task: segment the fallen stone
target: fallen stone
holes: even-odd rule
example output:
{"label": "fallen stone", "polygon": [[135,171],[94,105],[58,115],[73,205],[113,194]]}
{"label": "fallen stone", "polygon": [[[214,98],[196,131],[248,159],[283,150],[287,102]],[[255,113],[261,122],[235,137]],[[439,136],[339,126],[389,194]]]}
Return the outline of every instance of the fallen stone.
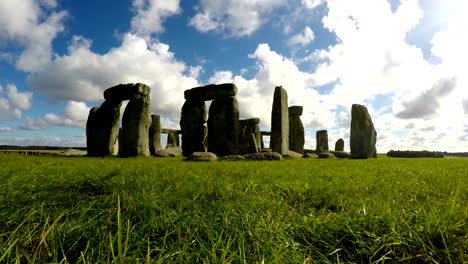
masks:
{"label": "fallen stone", "polygon": [[362,105],[354,104],[353,103],[351,113],[352,117],[351,122],[350,140],[350,144],[351,154],[353,159],[366,159],[372,157],[376,157],[376,146],[377,134],[375,129],[371,118],[366,107]]}
{"label": "fallen stone", "polygon": [[212,100],[224,97],[231,97],[236,95],[238,90],[235,84],[231,83],[227,83],[223,84],[215,85],[213,84],[201,87],[196,87],[185,91],[184,96],[186,100],[200,100],[205,101]]}
{"label": "fallen stone", "polygon": [[318,153],[318,158],[325,159],[331,158],[335,158],[335,157],[332,153],[328,152],[323,152],[319,154]]}
{"label": "fallen stone", "polygon": [[157,157],[181,157],[182,155],[182,148],[180,147],[173,147],[169,148],[161,150],[155,152],[154,156]]}
{"label": "fallen stone", "polygon": [[104,98],[107,100],[116,101],[131,100],[134,96],[138,94],[144,96],[149,96],[151,91],[150,87],[144,84],[140,83],[130,83],[128,84],[120,84],[116,86],[109,88],[104,91]]}
{"label": "fallen stone", "polygon": [[340,138],[340,139],[337,140],[335,144],[335,151],[344,151],[344,140]]}
{"label": "fallen stone", "polygon": [[288,102],[288,98],[286,90],[281,86],[275,87],[272,109],[271,118],[271,132],[270,145],[273,151],[273,152],[277,152],[283,155],[288,153],[289,147],[289,121]]}
{"label": "fallen stone", "polygon": [[343,151],[328,151],[331,153],[337,158],[351,158],[351,153]]}
{"label": "fallen stone", "polygon": [[208,152],[194,152],[185,160],[190,161],[215,161],[218,159],[216,155],[214,153]]}
{"label": "fallen stone", "polygon": [[232,161],[236,161],[243,160],[247,159],[244,156],[240,155],[228,155],[226,156],[220,157],[221,160]]}
{"label": "fallen stone", "polygon": [[302,158],[303,154],[290,150],[286,153],[288,154],[283,156],[286,156],[294,158]]}
{"label": "fallen stone", "polygon": [[282,160],[282,156],[280,153],[274,152],[266,152],[262,153],[256,153],[244,155],[244,156],[246,159],[247,160]]}
{"label": "fallen stone", "polygon": [[315,154],[311,153],[306,153],[301,157],[304,158],[317,158],[319,157]]}

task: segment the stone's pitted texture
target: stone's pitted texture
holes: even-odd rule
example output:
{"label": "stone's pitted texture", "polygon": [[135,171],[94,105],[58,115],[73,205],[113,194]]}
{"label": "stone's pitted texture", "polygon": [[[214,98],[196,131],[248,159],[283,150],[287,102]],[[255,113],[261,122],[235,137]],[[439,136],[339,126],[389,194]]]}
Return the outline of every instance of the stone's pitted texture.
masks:
{"label": "stone's pitted texture", "polygon": [[305,136],[304,131],[304,127],[300,117],[303,111],[303,106],[290,106],[289,109],[289,149],[298,153],[304,153]]}
{"label": "stone's pitted texture", "polygon": [[208,131],[208,141],[209,143],[208,148],[209,152],[212,152],[219,156],[232,155],[237,155],[239,150],[239,111],[237,99],[234,97],[225,97],[214,100],[212,103],[209,110]]}
{"label": "stone's pitted texture", "polygon": [[329,152],[323,152],[319,154],[318,153],[318,158],[325,159],[331,158],[335,158],[334,154],[333,154]]}
{"label": "stone's pitted texture", "polygon": [[206,105],[204,101],[200,100],[186,100],[182,108],[180,124],[182,132],[182,147],[184,156],[187,157],[194,152],[202,152],[206,151],[204,143],[206,135],[206,129],[205,125],[207,117],[206,109]]}
{"label": "stone's pitted texture", "polygon": [[258,153],[260,152],[260,148],[258,147],[257,142],[255,135],[255,134],[252,133],[247,136],[247,142],[249,146],[249,153]]}
{"label": "stone's pitted texture", "polygon": [[288,102],[288,98],[286,90],[281,86],[275,87],[272,109],[271,130],[271,134],[270,145],[273,151],[273,152],[277,152],[282,155],[286,154],[289,149],[289,121]]}
{"label": "stone's pitted texture", "polygon": [[116,86],[109,88],[108,89],[104,91],[104,97],[106,100],[117,101],[130,100],[137,94],[145,96],[149,96],[150,92],[150,87],[144,84],[140,83],[130,83],[128,84],[120,84]]}
{"label": "stone's pitted texture", "polygon": [[178,157],[182,156],[182,148],[178,147],[170,147],[172,148],[167,148],[162,150],[156,151],[154,155],[156,157]]}
{"label": "stone's pitted texture", "polygon": [[218,158],[217,157],[214,153],[208,152],[194,152],[185,160],[190,161],[217,161]]}
{"label": "stone's pitted texture", "polygon": [[337,140],[335,144],[335,151],[344,151],[344,140],[340,138],[340,139]]}
{"label": "stone's pitted texture", "polygon": [[377,134],[375,129],[371,118],[366,107],[362,105],[357,104],[353,104],[351,112],[352,117],[351,121],[350,142],[351,154],[353,159],[364,159],[372,157],[376,157],[376,144]]}
{"label": "stone's pitted texture", "polygon": [[305,153],[302,158],[317,158],[319,157],[315,154],[311,153]]}
{"label": "stone's pitted texture", "polygon": [[150,116],[152,120],[151,125],[149,129],[149,146],[150,154],[153,155],[158,151],[161,149],[161,138],[160,140],[161,134],[161,130],[160,115],[154,114]]}
{"label": "stone's pitted texture", "polygon": [[282,160],[282,156],[280,153],[274,152],[265,152],[263,153],[256,153],[244,155],[245,159],[248,160]]}
{"label": "stone's pitted texture", "polygon": [[167,135],[167,144],[165,145],[172,147],[178,147],[179,145],[179,137],[174,131],[170,131]]}
{"label": "stone's pitted texture", "polygon": [[288,108],[289,112],[289,116],[301,116],[303,112],[303,106],[292,106]]}
{"label": "stone's pitted texture", "polygon": [[206,86],[193,88],[185,91],[184,96],[186,100],[192,100],[205,101],[212,100],[224,97],[231,97],[236,95],[238,90],[235,84],[231,83],[227,83],[223,84],[216,85],[212,84]]}
{"label": "stone's pitted texture", "polygon": [[111,101],[104,101],[99,108],[95,107],[90,110],[90,114],[91,120],[88,120],[87,125],[87,133],[91,138],[86,141],[92,145],[88,154],[90,156],[103,156],[115,154],[118,150],[115,150],[116,142],[118,140],[119,132],[119,123],[121,102]]}
{"label": "stone's pitted texture", "polygon": [[327,151],[329,150],[328,143],[328,137],[327,130],[320,130],[316,132],[316,149],[317,153],[319,153],[323,151]]}
{"label": "stone's pitted texture", "polygon": [[351,153],[343,151],[328,151],[331,153],[337,158],[351,158]]}
{"label": "stone's pitted texture", "polygon": [[129,102],[124,112],[122,120],[122,130],[121,155],[125,157],[134,156],[149,156],[149,139],[148,134],[151,123],[150,103],[150,99],[149,95],[136,94]]}

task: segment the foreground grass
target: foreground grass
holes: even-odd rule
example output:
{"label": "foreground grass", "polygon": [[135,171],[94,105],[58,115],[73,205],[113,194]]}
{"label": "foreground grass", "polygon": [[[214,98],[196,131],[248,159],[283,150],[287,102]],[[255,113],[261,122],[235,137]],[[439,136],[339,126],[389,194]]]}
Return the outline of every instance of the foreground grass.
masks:
{"label": "foreground grass", "polygon": [[201,263],[337,263],[341,262],[370,263],[398,262],[463,263],[468,261],[468,159],[457,158],[437,159],[396,159],[384,158],[365,160],[286,160],[279,162],[226,162],[196,163],[184,162],[179,158],[140,158],[30,157],[9,154],[0,156],[0,263]]}

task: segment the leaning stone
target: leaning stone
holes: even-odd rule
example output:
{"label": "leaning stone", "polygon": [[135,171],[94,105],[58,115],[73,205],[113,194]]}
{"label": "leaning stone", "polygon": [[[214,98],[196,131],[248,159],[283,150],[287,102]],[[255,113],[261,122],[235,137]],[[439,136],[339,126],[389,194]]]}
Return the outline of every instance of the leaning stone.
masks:
{"label": "leaning stone", "polygon": [[335,158],[335,157],[332,153],[328,152],[323,152],[319,154],[318,153],[318,158],[325,159],[331,158]]}
{"label": "leaning stone", "polygon": [[209,143],[208,148],[209,152],[212,152],[219,156],[232,155],[237,155],[239,151],[239,111],[237,99],[234,97],[225,97],[214,100],[211,105],[209,110],[208,129],[208,141]]}
{"label": "leaning stone", "polygon": [[104,91],[104,97],[106,100],[119,101],[119,102],[125,100],[131,100],[135,95],[148,96],[150,95],[150,87],[144,84],[140,83],[130,83],[128,84],[120,84],[116,86],[109,88]]}
{"label": "leaning stone", "polygon": [[311,153],[306,153],[301,157],[304,158],[317,158],[319,157],[315,154]]}
{"label": "leaning stone", "polygon": [[335,144],[335,151],[344,151],[344,140],[340,138],[340,139],[337,140]]}
{"label": "leaning stone", "polygon": [[217,160],[217,156],[213,153],[209,152],[194,152],[185,160],[190,161],[215,161]]}
{"label": "leaning stone", "polygon": [[150,154],[149,149],[149,138],[148,134],[151,123],[150,101],[150,97],[140,94],[136,94],[129,102],[124,112],[122,120],[121,155],[125,157],[132,156],[147,156]]}
{"label": "leaning stone", "polygon": [[302,106],[290,106],[289,109],[289,149],[294,151],[298,153],[304,153],[305,136],[304,127],[299,114],[302,114]]}
{"label": "leaning stone", "polygon": [[351,158],[351,153],[343,151],[328,151],[331,153],[337,158]]}
{"label": "leaning stone", "polygon": [[193,88],[185,91],[184,96],[186,100],[200,100],[205,101],[212,100],[224,97],[231,97],[236,95],[238,90],[235,84],[231,83],[227,83],[223,84],[216,85],[212,84],[206,86]]}
{"label": "leaning stone", "polygon": [[286,90],[281,86],[275,87],[272,109],[271,120],[271,134],[270,145],[273,151],[273,152],[277,152],[283,155],[286,154],[289,149],[289,123],[288,102],[288,98]]}
{"label": "leaning stone", "polygon": [[161,130],[160,115],[154,114],[150,116],[152,120],[151,125],[149,129],[149,146],[150,154],[154,156],[155,152],[161,149],[161,138],[160,140],[161,134]]}
{"label": "leaning stone", "polygon": [[289,107],[289,116],[301,116],[303,112],[303,106],[293,106]]}
{"label": "leaning stone", "polygon": [[362,105],[354,104],[353,103],[351,113],[352,117],[351,122],[350,140],[350,144],[351,154],[353,159],[364,159],[377,156],[376,147],[377,134],[375,129],[371,118],[366,107]]}
{"label": "leaning stone", "polygon": [[327,130],[320,130],[316,132],[316,147],[317,153],[324,151],[328,151],[329,150],[328,143],[328,137]]}
{"label": "leaning stone", "polygon": [[182,148],[178,147],[173,147],[169,148],[161,150],[155,152],[154,156],[159,157],[178,157],[182,156]]}
{"label": "leaning stone", "polygon": [[241,155],[229,155],[221,157],[222,160],[230,161],[234,161],[245,160],[245,157]]}
{"label": "leaning stone", "polygon": [[205,125],[207,118],[206,105],[204,101],[200,100],[186,100],[182,108],[182,112],[181,117],[180,124],[182,132],[182,147],[184,156],[187,157],[194,152],[206,152],[205,144],[206,134],[207,130]]}

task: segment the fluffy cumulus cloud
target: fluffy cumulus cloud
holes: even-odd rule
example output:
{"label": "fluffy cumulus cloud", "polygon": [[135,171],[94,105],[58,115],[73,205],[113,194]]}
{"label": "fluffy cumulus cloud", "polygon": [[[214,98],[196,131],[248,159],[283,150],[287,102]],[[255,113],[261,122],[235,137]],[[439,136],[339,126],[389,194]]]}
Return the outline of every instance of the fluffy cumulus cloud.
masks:
{"label": "fluffy cumulus cloud", "polygon": [[0,88],[0,121],[8,121],[20,119],[22,116],[23,111],[30,109],[31,105],[32,93],[30,92],[19,92],[16,86],[10,83],[5,90],[1,85]]}
{"label": "fluffy cumulus cloud", "polygon": [[269,15],[276,8],[287,5],[289,1],[281,0],[229,0],[225,1],[211,0],[200,0],[200,5],[198,6],[196,14],[190,20],[189,24],[201,32],[218,31],[227,32],[228,35],[238,37],[250,35],[260,28],[260,26],[266,22]]}
{"label": "fluffy cumulus cloud", "polygon": [[159,33],[164,31],[163,23],[165,19],[169,17],[180,13],[181,12],[179,4],[180,4],[180,0],[166,0],[162,1],[158,0],[133,0],[132,5],[135,15],[131,21],[132,32],[138,35],[143,36],[150,36],[154,33]]}
{"label": "fluffy cumulus cloud", "polygon": [[[4,42],[7,43],[12,42],[21,46],[23,50],[16,60],[16,64],[17,68],[25,71],[35,71],[39,69],[50,61],[52,54],[52,42],[58,33],[64,30],[63,20],[67,15],[66,11],[56,10],[57,4],[54,0],[41,0],[43,1],[27,0],[18,1],[14,0],[4,0],[0,2],[0,43]],[[5,53],[2,57],[6,57]]]}
{"label": "fluffy cumulus cloud", "polygon": [[291,37],[288,42],[288,45],[292,46],[294,45],[298,45],[305,46],[311,43],[315,39],[315,35],[311,28],[307,26],[306,26],[302,32]]}
{"label": "fluffy cumulus cloud", "polygon": [[160,42],[154,42],[132,34],[128,33],[124,38],[120,47],[114,48],[104,54],[94,53],[91,49],[91,41],[80,37],[75,37],[69,49],[68,54],[57,58],[39,71],[30,76],[29,83],[35,89],[48,96],[51,101],[69,100],[74,101],[94,101],[98,103],[103,100],[103,91],[108,88],[121,83],[143,82],[151,87],[152,110],[157,113],[168,115],[174,118],[178,118],[184,99],[182,95],[184,90],[197,86],[197,80],[192,77],[194,70],[183,63],[175,59],[174,54],[169,50],[169,46]]}

